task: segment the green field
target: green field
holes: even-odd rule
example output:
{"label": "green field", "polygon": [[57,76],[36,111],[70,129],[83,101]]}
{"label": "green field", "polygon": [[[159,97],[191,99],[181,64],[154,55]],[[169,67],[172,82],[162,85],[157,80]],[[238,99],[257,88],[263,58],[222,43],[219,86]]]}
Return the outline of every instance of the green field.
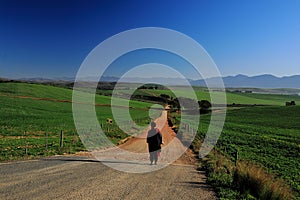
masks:
{"label": "green field", "polygon": [[[77,135],[72,114],[72,90],[68,89],[36,84],[14,83],[0,83],[0,149],[0,160],[15,159],[25,155],[25,148],[27,145],[27,155],[33,156],[62,153],[59,147],[59,134],[63,130],[65,147],[62,151],[73,152],[84,149]],[[131,106],[130,113],[133,119],[141,125],[145,125],[149,122],[148,109],[152,104],[143,102],[131,101],[129,106]],[[113,118],[110,106],[96,106],[96,111],[99,122],[105,126],[107,118]],[[108,135],[111,141],[115,143],[128,136],[115,125],[114,121],[110,128]],[[110,104],[110,97],[96,95],[96,104]],[[49,151],[45,153],[45,135],[46,131],[48,134]],[[117,99],[117,105],[124,106],[127,102],[121,99]],[[128,122],[128,119],[123,120]]]}
{"label": "green field", "polygon": [[[242,93],[226,92],[227,100],[227,104],[247,104],[251,105],[255,104],[262,105],[285,105],[285,101],[293,101],[300,102],[300,96],[290,95],[265,94],[251,93]],[[143,95],[154,96],[158,96],[162,94],[167,94],[174,97],[174,93],[170,90],[159,90],[143,89],[139,89],[133,94]],[[204,88],[194,87],[195,93],[199,100],[210,100],[210,94]],[[183,87],[174,87],[177,92],[177,97],[192,97],[191,92]],[[126,94],[133,93],[133,90],[119,90],[118,92],[121,94]],[[112,95],[110,90],[99,90],[98,92],[108,95]],[[215,91],[211,93],[214,93],[217,97],[220,92]]]}
{"label": "green field", "polygon": [[[225,123],[224,128],[218,142],[216,149],[227,155],[230,159],[234,161],[236,150],[238,150],[240,160],[253,162],[260,165],[268,171],[285,180],[299,195],[300,193],[300,164],[299,160],[300,156],[300,106],[289,107],[281,106],[268,106],[266,107],[262,107],[244,108],[232,110],[228,110]],[[210,115],[204,115],[201,119],[201,125],[198,131],[202,138],[206,132],[210,119]]]}

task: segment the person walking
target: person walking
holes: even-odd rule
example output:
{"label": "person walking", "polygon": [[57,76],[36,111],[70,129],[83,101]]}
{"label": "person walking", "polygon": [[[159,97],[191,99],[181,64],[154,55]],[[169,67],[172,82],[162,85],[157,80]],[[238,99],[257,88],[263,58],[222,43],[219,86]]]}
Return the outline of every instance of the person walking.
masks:
{"label": "person walking", "polygon": [[157,164],[158,156],[161,151],[162,138],[162,134],[160,132],[158,128],[156,128],[156,124],[155,122],[151,122],[151,128],[148,132],[147,137],[148,148],[150,156],[150,165],[154,164],[153,163],[153,160],[155,165]]}

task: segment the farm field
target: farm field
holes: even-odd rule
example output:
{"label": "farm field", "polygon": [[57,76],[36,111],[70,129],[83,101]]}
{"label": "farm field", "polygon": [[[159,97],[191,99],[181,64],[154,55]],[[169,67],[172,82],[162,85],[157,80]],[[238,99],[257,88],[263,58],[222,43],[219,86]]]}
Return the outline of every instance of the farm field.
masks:
{"label": "farm field", "polygon": [[[256,104],[261,105],[285,105],[285,101],[296,101],[300,102],[300,96],[290,95],[267,94],[249,93],[242,93],[226,92],[227,100],[227,104],[247,104],[252,105]],[[158,96],[162,94],[166,94],[175,97],[174,93],[170,90],[164,90],[156,89],[158,90],[148,89],[140,89],[136,91],[135,90],[134,94],[139,95]],[[199,100],[210,100],[210,96],[208,91],[204,89],[199,87],[194,87],[195,92]],[[189,98],[191,96],[190,92],[183,87],[177,87],[173,88],[177,91],[177,97],[185,97]],[[126,94],[133,93],[133,90],[119,90],[118,93],[121,97],[123,93]],[[100,90],[97,92],[108,95],[111,95],[111,90]],[[216,96],[221,92],[215,91]]]}
{"label": "farm field", "polygon": [[[73,153],[80,150],[85,150],[75,130],[72,113],[72,107],[71,100],[72,90],[68,89],[36,84],[14,83],[1,83],[0,86],[0,151],[0,160],[14,159],[22,157],[26,155],[33,156],[50,155],[60,153]],[[133,119],[141,125],[145,125],[149,122],[148,109],[152,104],[135,101],[130,101],[130,113]],[[96,111],[99,122],[105,126],[107,118],[112,118],[111,108],[108,106],[96,106]],[[119,130],[114,121],[110,128],[108,135],[112,142],[116,143],[128,135]],[[110,104],[110,97],[96,95],[96,104]],[[62,130],[64,137],[64,149],[59,148],[59,137]],[[45,136],[46,132],[48,135],[48,141],[49,147],[46,153],[45,146],[46,141]],[[127,103],[123,100],[118,98],[117,103],[121,106]]]}
{"label": "farm field", "polygon": [[[279,106],[268,106],[266,107],[262,107],[244,108],[232,110],[228,110],[226,120],[223,131],[218,141],[216,149],[226,155],[232,160],[234,161],[236,150],[238,150],[239,160],[253,162],[261,166],[276,176],[285,180],[294,189],[300,198],[300,164],[299,160],[300,156],[300,106],[291,107]],[[201,119],[200,127],[198,131],[201,137],[205,134],[210,120],[210,115],[204,115]]]}

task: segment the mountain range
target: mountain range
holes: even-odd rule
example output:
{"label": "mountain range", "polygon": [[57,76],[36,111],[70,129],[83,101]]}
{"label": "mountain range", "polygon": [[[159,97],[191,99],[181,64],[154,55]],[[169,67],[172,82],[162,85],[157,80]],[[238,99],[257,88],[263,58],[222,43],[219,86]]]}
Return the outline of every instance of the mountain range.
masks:
{"label": "mountain range", "polygon": [[[277,77],[273,75],[267,74],[260,75],[256,76],[248,76],[239,74],[235,76],[229,76],[223,77],[223,81],[226,88],[264,88],[269,89],[274,88],[272,89],[281,88],[291,88],[300,89],[300,75]],[[133,78],[127,78],[123,81],[130,82],[140,83],[151,82],[161,82],[162,84],[177,85],[184,85],[188,83],[184,79],[176,78],[169,78],[165,77],[157,78],[141,78],[135,77]],[[188,79],[189,83],[194,86],[206,86],[206,82],[209,83],[213,88],[217,86],[213,84],[216,82],[216,78],[209,78],[205,80],[196,80]],[[115,77],[102,77],[101,80],[104,81],[114,81],[115,83],[119,79]]]}
{"label": "mountain range", "polygon": [[[261,75],[255,76],[249,76],[243,75],[239,74],[241,75],[223,77],[223,81],[226,88],[291,88],[300,89],[300,75],[288,76],[282,77],[278,77],[268,74]],[[203,80],[194,80],[196,81],[191,81],[191,84],[197,86],[205,86],[205,81]],[[205,80],[213,85],[215,79],[217,78],[208,78],[210,79]]]}
{"label": "mountain range", "polygon": [[[300,89],[300,75],[287,76],[281,77],[277,77],[273,75],[267,74],[260,75],[256,76],[248,76],[239,74],[235,76],[229,76],[223,77],[223,81],[226,88],[264,88],[268,89],[272,88],[276,89],[277,88],[289,88]],[[184,79],[176,78],[161,77],[155,78],[143,78],[133,77],[131,78],[125,78],[122,82],[141,83],[148,83],[148,82],[165,84],[174,85],[185,85],[188,83]],[[76,79],[73,77],[64,77],[60,78],[56,78],[52,79],[44,78],[27,78],[17,79],[23,81],[40,82],[63,81],[72,82]],[[217,78],[209,78],[205,80],[201,79],[197,80],[188,79],[190,84],[196,86],[206,86],[206,82],[211,84],[210,85],[214,87],[214,83]],[[100,81],[107,82],[116,82],[120,79],[118,77],[110,76],[102,77]],[[87,80],[96,80],[98,79],[93,79],[87,78]]]}

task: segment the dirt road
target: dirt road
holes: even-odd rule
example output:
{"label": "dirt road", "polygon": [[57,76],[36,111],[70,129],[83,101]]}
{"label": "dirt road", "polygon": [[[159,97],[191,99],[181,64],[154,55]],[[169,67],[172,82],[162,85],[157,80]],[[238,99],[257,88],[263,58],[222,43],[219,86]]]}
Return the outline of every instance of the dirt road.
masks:
{"label": "dirt road", "polygon": [[[141,134],[130,139],[125,142],[117,147],[104,150],[100,151],[95,151],[91,154],[96,158],[101,161],[105,161],[105,164],[112,168],[126,172],[135,173],[143,173],[153,171],[153,169],[157,170],[163,168],[168,165],[172,163],[183,164],[189,164],[194,163],[194,158],[191,154],[187,149],[176,136],[176,133],[168,126],[167,119],[167,111],[163,111],[161,116],[155,120],[157,125],[162,134],[164,144],[162,146],[162,150],[161,155],[159,158],[159,165],[154,167],[148,166],[150,162],[149,159],[149,155],[146,140],[148,130],[146,130]],[[135,163],[136,165],[132,167],[132,163]]]}
{"label": "dirt road", "polygon": [[[184,148],[180,141],[175,137],[174,133],[166,123],[165,113],[157,121],[163,135],[165,145],[162,150],[162,155],[157,166],[150,166],[148,161],[147,146],[144,138],[132,138],[118,148],[114,148],[107,153],[99,152],[92,152],[93,155],[99,157],[104,156],[101,162],[90,156],[61,156],[42,159],[38,160],[0,163],[0,199],[107,199],[178,199],[182,200],[199,199],[208,199],[212,200],[216,198],[210,187],[205,182],[205,174],[196,170],[196,165],[193,164],[194,160],[190,152],[185,153],[177,162],[170,164],[170,158],[176,154],[180,148]],[[116,170],[106,165],[112,165],[114,167],[122,165],[126,169],[150,171],[146,173],[128,173]],[[130,154],[124,154],[124,149],[134,153],[135,157]]]}

